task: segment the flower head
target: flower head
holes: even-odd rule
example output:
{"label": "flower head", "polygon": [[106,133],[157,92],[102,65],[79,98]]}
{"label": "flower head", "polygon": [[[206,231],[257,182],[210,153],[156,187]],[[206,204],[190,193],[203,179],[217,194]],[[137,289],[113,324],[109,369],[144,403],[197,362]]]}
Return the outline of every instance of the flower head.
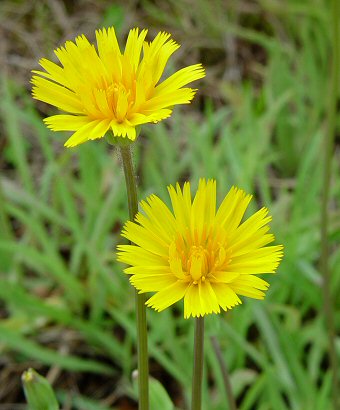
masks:
{"label": "flower head", "polygon": [[138,213],[134,222],[126,222],[122,234],[135,245],[118,245],[118,260],[132,265],[124,270],[130,277],[130,282],[141,292],[157,292],[146,302],[149,306],[160,312],[184,297],[184,318],[195,317],[230,309],[241,302],[238,295],[246,296],[257,299],[263,299],[269,284],[255,274],[260,273],[274,273],[283,255],[283,245],[265,246],[274,241],[274,235],[268,232],[271,219],[266,208],[262,208],[242,223],[241,221],[252,197],[240,189],[233,187],[226,196],[216,212],[216,181],[201,179],[195,196],[192,201],[189,182],[184,184],[183,191],[178,185],[168,186],[173,212],[156,196],[152,195],[140,204],[146,214]]}
{"label": "flower head", "polygon": [[132,29],[129,33],[124,52],[120,50],[113,27],[96,31],[97,49],[87,39],[84,35],[77,37],[74,42],[68,41],[54,52],[62,65],[61,66],[43,58],[39,62],[44,71],[33,71],[36,75],[32,77],[33,88],[32,93],[34,98],[55,106],[69,114],[55,115],[44,120],[47,126],[54,131],[76,131],[65,144],[68,148],[87,141],[103,137],[107,131],[112,130],[114,136],[127,137],[131,140],[136,140],[136,127],[149,122],[155,123],[170,116],[174,105],[189,103],[194,97],[196,90],[184,86],[205,76],[204,69],[200,63],[183,68],[159,83],[169,57],[179,48],[178,44],[170,38],[170,34],[161,32],[149,43],[145,41],[147,30]]}

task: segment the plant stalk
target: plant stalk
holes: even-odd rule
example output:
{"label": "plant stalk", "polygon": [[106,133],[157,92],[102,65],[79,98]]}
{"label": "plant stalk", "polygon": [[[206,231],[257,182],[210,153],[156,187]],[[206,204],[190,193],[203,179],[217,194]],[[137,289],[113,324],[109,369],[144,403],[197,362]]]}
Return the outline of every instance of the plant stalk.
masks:
{"label": "plant stalk", "polygon": [[225,389],[227,397],[229,408],[229,410],[237,410],[236,402],[232,391],[232,388],[228,371],[227,367],[224,361],[224,359],[221,350],[220,345],[216,337],[217,336],[211,336],[211,342],[216,356],[219,363],[223,379]]}
{"label": "plant stalk", "polygon": [[332,373],[332,390],[333,410],[340,410],[340,396],[338,392],[339,385],[338,362],[335,341],[336,336],[334,320],[334,306],[331,291],[331,273],[329,265],[329,259],[330,247],[328,234],[329,228],[328,208],[330,196],[331,170],[331,166],[334,147],[334,141],[336,130],[336,124],[337,104],[340,76],[340,29],[339,24],[340,8],[340,4],[339,0],[332,0],[331,16],[332,22],[331,21],[333,45],[331,75],[329,94],[329,104],[327,112],[326,125],[326,133],[324,141],[324,153],[323,186],[321,204],[321,224],[320,228],[321,240],[321,246],[320,267],[323,277],[323,295],[324,313],[328,336],[330,365]]}
{"label": "plant stalk", "polygon": [[[137,325],[137,343],[138,365],[138,380],[139,402],[139,410],[149,410],[149,399],[148,376],[149,371],[148,366],[147,328],[146,315],[146,308],[145,304],[146,298],[144,294],[139,294],[136,289],[135,296],[136,315]],[[119,146],[121,154],[127,191],[129,215],[130,220],[133,221],[138,211],[137,189],[136,184],[130,145]]]}
{"label": "plant stalk", "polygon": [[13,235],[8,215],[7,214],[5,204],[5,196],[3,192],[2,181],[0,178],[0,231],[5,239],[12,239]]}
{"label": "plant stalk", "polygon": [[203,372],[204,350],[204,317],[197,317],[195,320],[195,325],[194,348],[194,363],[193,367],[192,388],[192,410],[201,410],[202,396],[202,384]]}

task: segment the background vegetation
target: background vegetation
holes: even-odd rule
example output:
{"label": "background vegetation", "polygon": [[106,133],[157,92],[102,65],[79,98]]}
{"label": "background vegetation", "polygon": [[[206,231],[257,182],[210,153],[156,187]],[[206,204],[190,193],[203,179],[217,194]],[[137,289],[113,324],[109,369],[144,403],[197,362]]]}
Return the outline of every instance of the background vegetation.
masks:
{"label": "background vegetation", "polygon": [[[150,28],[150,37],[160,30],[169,31],[182,46],[169,66],[169,72],[186,64],[203,62],[208,76],[198,83],[199,93],[192,106],[177,107],[171,119],[145,128],[134,152],[140,199],[153,192],[167,201],[166,185],[190,178],[194,185],[201,176],[216,178],[221,198],[233,183],[255,194],[254,210],[264,204],[270,208],[277,242],[285,244],[285,257],[277,275],[268,277],[271,285],[265,301],[249,301],[220,317],[208,316],[207,324],[204,410],[224,410],[228,408],[220,371],[209,337],[217,334],[230,373],[233,389],[240,410],[326,410],[331,408],[331,375],[328,357],[327,329],[322,308],[322,277],[318,267],[320,252],[319,218],[323,160],[321,152],[326,129],[327,100],[330,89],[330,59],[331,41],[329,1],[323,0],[239,0],[169,0],[96,1],[92,0],[2,0],[0,4],[1,60],[0,301],[0,409],[25,408],[19,375],[32,366],[51,380],[64,409],[136,409],[131,374],[136,365],[133,291],[114,256],[122,222],[128,218],[125,189],[121,167],[115,151],[103,141],[87,143],[75,149],[64,149],[65,134],[48,132],[41,119],[54,112],[49,106],[33,101],[30,96],[30,73],[41,56],[53,58],[53,49],[83,32],[93,41],[95,28],[114,25],[122,44],[128,29],[137,26]],[[163,384],[178,408],[187,408],[190,394],[193,322],[182,318],[182,306],[158,314],[148,309],[151,374]],[[330,221],[332,291],[334,298],[340,291],[340,211],[340,156],[338,139],[332,165]],[[337,313],[335,323],[339,333],[340,317]]]}

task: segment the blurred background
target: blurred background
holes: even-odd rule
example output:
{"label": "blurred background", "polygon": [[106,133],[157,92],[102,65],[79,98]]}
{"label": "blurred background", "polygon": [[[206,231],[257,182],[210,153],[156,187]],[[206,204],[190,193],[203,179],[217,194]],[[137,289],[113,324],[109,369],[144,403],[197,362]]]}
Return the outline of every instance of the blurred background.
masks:
{"label": "blurred background", "polygon": [[[30,91],[31,69],[38,69],[38,59],[44,57],[54,59],[53,50],[82,32],[93,42],[95,29],[114,25],[121,45],[131,27],[149,28],[149,40],[160,31],[169,31],[181,47],[168,64],[168,75],[185,65],[203,62],[208,76],[193,85],[200,90],[191,106],[177,106],[171,118],[156,125],[145,126],[133,152],[141,199],[153,192],[168,202],[165,185],[190,179],[195,187],[199,177],[216,178],[220,200],[234,183],[255,195],[252,211],[266,204],[273,216],[272,228],[278,242],[285,245],[285,256],[277,275],[265,276],[271,284],[265,301],[244,300],[244,304],[224,314],[206,317],[206,357],[203,410],[227,410],[228,406],[219,365],[209,338],[216,334],[229,370],[234,394],[240,410],[327,410],[331,408],[331,372],[328,351],[328,330],[323,312],[322,276],[319,269],[320,249],[320,203],[324,163],[322,152],[327,126],[328,98],[331,91],[331,11],[327,0],[233,0],[139,0],[114,1],[102,0],[0,0],[0,63],[1,77],[0,168],[0,410],[26,409],[19,376],[29,367],[33,367],[51,381],[63,409],[129,410],[137,408],[131,374],[136,367],[134,308],[134,292],[115,257],[115,249],[122,224],[128,217],[125,188],[119,159],[115,150],[103,140],[84,144],[74,149],[65,149],[63,145],[69,134],[49,132],[41,119],[56,112],[51,106],[31,100]],[[183,319],[182,304],[158,314],[148,309],[150,365],[151,375],[161,382],[178,408],[187,409],[190,397],[193,330],[193,321]],[[337,138],[332,164],[329,217],[331,291],[334,299],[340,290],[340,210],[340,146]],[[339,300],[334,300],[335,329],[340,330]]]}

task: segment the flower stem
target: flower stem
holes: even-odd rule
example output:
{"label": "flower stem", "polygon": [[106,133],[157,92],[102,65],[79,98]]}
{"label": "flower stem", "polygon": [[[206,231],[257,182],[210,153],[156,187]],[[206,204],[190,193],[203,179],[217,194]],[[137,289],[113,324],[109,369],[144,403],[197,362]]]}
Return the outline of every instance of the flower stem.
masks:
{"label": "flower stem", "polygon": [[204,317],[197,317],[195,320],[195,325],[194,348],[194,363],[193,367],[192,388],[192,406],[191,410],[201,410],[202,388],[203,365],[204,341]]}
{"label": "flower stem", "polygon": [[219,342],[218,341],[216,337],[217,336],[211,336],[211,342],[216,356],[219,363],[223,379],[225,389],[228,401],[229,406],[229,410],[237,410],[236,402],[233,394],[229,375],[227,367],[224,361]]}
{"label": "flower stem", "polygon": [[[139,401],[139,410],[149,410],[148,374],[149,373],[148,364],[147,330],[146,315],[146,308],[145,303],[146,299],[144,294],[138,294],[136,289],[135,297],[137,328],[137,342],[138,364],[138,379]],[[129,214],[130,220],[133,221],[138,210],[137,190],[132,160],[131,150],[129,145],[120,146],[120,150],[123,166],[127,190]]]}
{"label": "flower stem", "polygon": [[328,214],[328,209],[330,192],[331,170],[332,156],[334,148],[334,140],[336,129],[336,122],[337,104],[340,76],[340,29],[339,25],[340,7],[339,0],[333,0],[331,9],[333,49],[331,78],[329,92],[329,104],[327,112],[327,128],[324,143],[324,160],[323,185],[321,205],[321,224],[320,228],[321,238],[321,245],[320,268],[323,275],[323,294],[324,312],[328,336],[330,365],[332,370],[332,380],[333,406],[334,410],[340,410],[340,400],[338,390],[339,383],[338,368],[338,362],[335,343],[335,339],[336,335],[334,321],[334,308],[331,291],[331,274],[329,266],[329,248],[328,227],[329,223]]}

